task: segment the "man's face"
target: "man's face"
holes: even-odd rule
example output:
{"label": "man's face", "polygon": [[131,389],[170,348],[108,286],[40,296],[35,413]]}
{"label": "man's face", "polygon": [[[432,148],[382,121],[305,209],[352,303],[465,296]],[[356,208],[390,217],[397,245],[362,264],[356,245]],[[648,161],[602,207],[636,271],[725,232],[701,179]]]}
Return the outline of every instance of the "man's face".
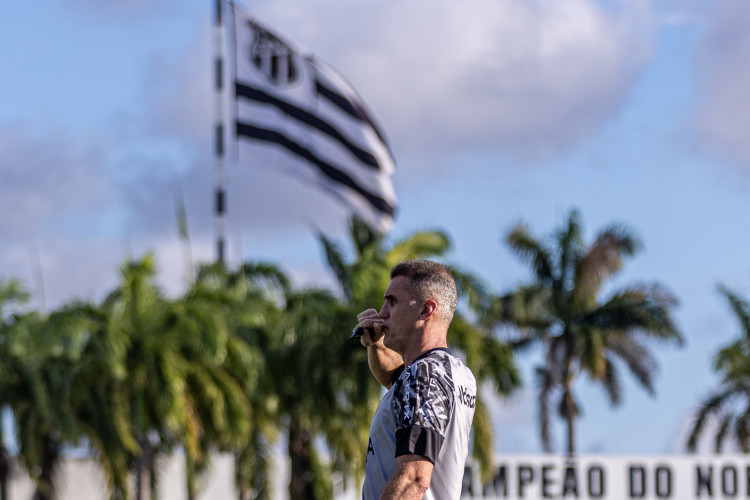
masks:
{"label": "man's face", "polygon": [[416,324],[419,319],[421,308],[421,302],[416,299],[409,293],[407,286],[409,279],[404,276],[397,276],[391,280],[384,294],[384,304],[378,315],[383,319],[383,325],[385,330],[384,343],[387,347],[399,353],[403,353],[406,345],[413,336]]}

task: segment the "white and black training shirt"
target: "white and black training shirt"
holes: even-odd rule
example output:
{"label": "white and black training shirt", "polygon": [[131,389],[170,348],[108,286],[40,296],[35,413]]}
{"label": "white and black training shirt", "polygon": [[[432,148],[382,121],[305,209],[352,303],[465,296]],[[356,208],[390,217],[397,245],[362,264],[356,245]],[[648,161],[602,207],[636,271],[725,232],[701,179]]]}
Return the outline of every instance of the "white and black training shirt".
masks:
{"label": "white and black training shirt", "polygon": [[385,485],[396,469],[396,456],[411,454],[423,455],[434,464],[430,486],[423,498],[429,500],[454,500],[460,497],[465,462],[468,454],[471,424],[474,416],[476,397],[476,380],[469,368],[458,358],[452,355],[446,349],[437,348],[423,354],[402,371],[382,400],[372,420],[367,452],[366,471],[362,495],[363,500],[377,500]]}

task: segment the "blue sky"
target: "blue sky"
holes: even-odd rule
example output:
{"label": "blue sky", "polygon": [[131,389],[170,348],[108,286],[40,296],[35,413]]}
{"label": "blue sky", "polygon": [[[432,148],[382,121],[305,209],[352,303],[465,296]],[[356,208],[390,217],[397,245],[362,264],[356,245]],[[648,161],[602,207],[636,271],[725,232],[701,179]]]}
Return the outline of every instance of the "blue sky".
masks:
{"label": "blue sky", "polygon": [[[397,239],[419,229],[444,229],[453,239],[449,261],[483,276],[494,291],[504,292],[528,279],[527,270],[501,242],[514,223],[525,221],[540,238],[559,226],[574,207],[580,210],[588,239],[610,223],[625,223],[640,236],[646,248],[629,261],[611,286],[659,281],[681,300],[675,316],[687,342],[685,347],[655,346],[661,368],[653,399],[628,381],[622,408],[611,410],[601,390],[581,382],[580,395],[585,413],[579,425],[580,452],[667,453],[682,451],[692,411],[717,380],[711,370],[711,356],[739,332],[715,285],[720,282],[750,296],[750,140],[750,114],[745,111],[750,100],[750,8],[744,0],[696,1],[511,0],[423,1],[326,0],[273,2],[266,0],[243,4],[264,22],[306,46],[341,72],[358,90],[389,134],[398,164],[394,182],[401,210],[390,238]],[[36,305],[56,306],[75,297],[98,299],[117,283],[117,268],[125,258],[155,252],[164,288],[175,294],[184,287],[184,264],[175,224],[174,193],[184,195],[194,258],[204,261],[214,258],[211,137],[213,96],[211,90],[212,2],[165,0],[47,0],[40,2],[3,2],[0,6],[0,83],[0,278],[20,278],[35,294]],[[346,211],[329,197],[267,167],[230,165],[229,169],[228,260],[263,259],[279,263],[300,286],[331,283],[312,229],[319,228],[338,240],[345,238]],[[500,452],[540,452],[532,388],[493,404]],[[528,381],[538,359],[531,355],[520,359]]]}

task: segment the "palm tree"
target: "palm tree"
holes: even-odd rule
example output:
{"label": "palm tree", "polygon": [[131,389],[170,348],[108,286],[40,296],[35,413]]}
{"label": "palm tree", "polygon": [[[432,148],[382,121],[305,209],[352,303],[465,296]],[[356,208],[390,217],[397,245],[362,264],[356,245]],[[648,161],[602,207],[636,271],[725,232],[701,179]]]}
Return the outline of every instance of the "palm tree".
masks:
{"label": "palm tree", "polygon": [[[342,316],[337,300],[324,290],[291,291],[287,278],[274,265],[246,263],[235,272],[228,272],[220,263],[201,267],[194,286],[206,293],[219,294],[229,307],[226,316],[231,318],[230,329],[257,359],[258,370],[253,377],[247,376],[238,377],[246,381],[245,389],[252,400],[251,433],[249,442],[232,447],[236,457],[236,483],[242,500],[253,494],[255,498],[269,498],[269,444],[276,438],[276,429],[286,430],[291,468],[289,492],[292,499],[329,498],[333,495],[330,470],[350,468],[353,445],[343,422],[350,422],[351,402],[359,396],[350,389],[352,384],[342,388],[340,363],[330,359],[330,344],[340,344],[339,325]],[[314,444],[314,439],[324,437],[329,443],[334,456],[332,469],[326,466]]]}
{"label": "palm tree", "polygon": [[291,500],[332,498],[331,470],[326,468],[319,452],[313,444],[316,437],[326,437],[334,456],[344,455],[344,460],[333,460],[333,470],[338,466],[351,470],[348,459],[352,458],[351,435],[341,424],[351,420],[351,398],[357,399],[350,386],[341,382],[341,366],[335,356],[334,342],[340,340],[335,335],[342,316],[336,299],[326,291],[313,289],[289,292],[286,297],[283,318],[278,327],[274,351],[274,367],[280,406],[284,418],[287,435],[288,453],[291,463],[289,492]]}
{"label": "palm tree", "polygon": [[[57,470],[61,462],[63,446],[78,444],[83,432],[74,409],[74,399],[70,396],[84,389],[73,381],[84,350],[95,326],[87,312],[91,306],[76,302],[66,305],[47,316],[33,311],[20,314],[18,306],[29,299],[16,281],[0,285],[0,310],[2,337],[1,350],[0,400],[9,405],[13,413],[21,461],[35,483],[34,499],[51,499],[56,497]],[[17,311],[11,316],[6,314],[9,305]],[[7,495],[3,487],[3,498]]]}
{"label": "palm tree", "polygon": [[[450,250],[450,241],[447,235],[439,231],[416,232],[401,240],[389,244],[383,237],[373,232],[366,224],[353,217],[350,224],[350,244],[354,258],[348,259],[341,245],[319,235],[329,267],[335,275],[347,304],[349,328],[358,313],[368,308],[377,308],[383,302],[383,293],[389,283],[391,268],[402,261],[424,258],[440,258]],[[499,341],[485,330],[457,310],[449,332],[450,346],[462,353],[468,366],[472,369],[479,383],[490,380],[499,394],[507,394],[520,385],[520,377],[509,346]],[[354,379],[367,399],[362,401],[358,422],[362,446],[366,446],[369,421],[379,401],[380,386],[370,374],[365,353],[357,343],[345,343],[339,349],[349,366],[348,374],[356,374]],[[482,396],[478,395],[473,428],[474,435],[472,453],[477,460],[483,477],[487,479],[492,469],[493,439],[492,424]],[[473,312],[484,311],[490,306],[490,298],[482,281],[477,277],[454,266],[449,266],[462,295]]]}
{"label": "palm tree", "polygon": [[198,470],[207,458],[205,452],[214,440],[221,444],[236,440],[241,442],[249,431],[250,403],[240,382],[223,367],[229,352],[239,356],[237,345],[232,345],[225,309],[204,294],[191,294],[174,302],[166,299],[154,283],[155,269],[151,255],[141,260],[128,263],[122,269],[123,284],[106,299],[104,308],[109,334],[123,344],[123,371],[112,392],[124,407],[128,417],[129,434],[134,437],[138,451],[127,455],[127,464],[136,477],[135,494],[137,498],[156,497],[158,490],[157,468],[159,457],[181,445],[185,453],[189,476],[188,490],[190,495],[195,495],[195,476],[190,473]]}
{"label": "palm tree", "polygon": [[574,387],[579,375],[587,374],[591,380],[603,386],[613,406],[621,402],[621,379],[618,361],[623,363],[640,384],[650,393],[654,394],[653,379],[658,364],[646,346],[648,340],[667,341],[680,345],[682,338],[673,321],[670,310],[677,304],[675,298],[660,285],[627,287],[611,291],[606,298],[601,297],[604,284],[621,268],[623,259],[636,253],[642,247],[630,230],[622,226],[614,225],[600,232],[588,248],[583,241],[583,230],[578,212],[573,209],[564,227],[555,232],[550,246],[533,237],[526,226],[519,224],[509,234],[506,241],[518,257],[531,265],[534,276],[533,282],[495,300],[487,319],[494,325],[504,323],[516,326],[521,335],[514,343],[517,348],[527,348],[541,343],[545,364],[537,369],[539,381],[539,419],[541,440],[546,451],[551,451],[550,408],[554,399],[558,416],[565,421],[567,428],[567,453],[575,454],[575,421],[582,411],[574,393]]}
{"label": "palm tree", "polygon": [[97,328],[85,348],[81,365],[75,374],[76,391],[73,406],[86,436],[108,479],[112,498],[131,498],[128,476],[136,477],[135,498],[155,497],[158,490],[158,459],[162,455],[182,446],[185,456],[188,498],[197,496],[199,475],[208,467],[212,451],[248,450],[252,433],[270,428],[257,423],[264,413],[263,406],[255,402],[263,365],[263,355],[242,338],[239,328],[250,328],[264,321],[271,301],[260,296],[257,288],[247,285],[244,272],[231,275],[222,269],[203,266],[185,296],[169,301],[154,284],[155,270],[152,258],[148,256],[141,260],[127,263],[122,267],[122,284],[108,296],[101,307],[86,310]]}
{"label": "palm tree", "polygon": [[233,334],[230,328],[233,320],[229,313],[230,310],[218,295],[192,292],[172,304],[173,329],[180,338],[182,363],[184,363],[185,393],[188,428],[193,428],[184,435],[194,441],[182,443],[186,450],[186,463],[188,474],[188,495],[191,500],[197,495],[197,474],[205,470],[209,462],[210,453],[216,448],[223,450],[230,449],[233,445],[247,442],[251,429],[252,401],[245,387],[246,380],[256,380],[260,356]]}
{"label": "palm tree", "polygon": [[718,426],[714,438],[715,453],[721,452],[724,442],[731,436],[739,449],[746,453],[750,452],[750,304],[746,299],[720,284],[719,291],[727,300],[741,326],[741,333],[738,339],[719,350],[714,359],[714,369],[722,375],[719,387],[703,399],[696,415],[687,445],[690,451],[695,451],[699,440],[711,419],[718,418]]}
{"label": "palm tree", "polygon": [[13,337],[14,351],[12,364],[16,370],[10,382],[10,402],[16,424],[19,446],[19,454],[27,470],[36,483],[35,500],[53,500],[57,494],[57,473],[62,460],[62,450],[64,446],[78,444],[83,434],[73,408],[71,394],[78,389],[72,381],[91,331],[88,317],[78,313],[84,306],[73,304],[62,308],[45,317],[32,313],[22,316],[10,331]]}
{"label": "palm tree", "polygon": [[[18,316],[13,314],[26,305],[30,297],[19,281],[13,280],[9,281],[0,281],[0,337],[2,341],[0,345],[0,408],[6,407],[9,402],[9,382],[14,371],[11,355],[14,349],[10,332],[18,320]],[[8,482],[11,469],[11,457],[5,443],[5,438],[0,425],[0,500],[8,500]]]}
{"label": "palm tree", "polygon": [[137,446],[129,432],[127,418],[117,385],[124,377],[121,340],[106,336],[105,319],[100,308],[84,302],[74,302],[54,311],[47,318],[35,312],[13,315],[12,321],[4,321],[2,327],[0,387],[0,399],[11,406],[15,418],[19,457],[36,484],[35,498],[53,498],[56,490],[57,471],[63,446],[80,446],[85,438],[108,479],[113,498],[127,499],[127,453],[137,453]]}
{"label": "palm tree", "polygon": [[136,453],[127,454],[128,468],[135,476],[135,498],[140,499],[155,497],[158,491],[157,460],[159,454],[171,451],[177,443],[172,438],[186,428],[186,402],[184,396],[184,373],[179,370],[180,353],[178,336],[166,332],[168,309],[165,298],[153,281],[156,273],[153,258],[149,255],[141,260],[129,262],[121,267],[122,284],[107,297],[102,305],[106,320],[107,334],[122,344],[122,372],[112,392],[125,408],[128,428],[136,443]]}
{"label": "palm tree", "polygon": [[235,458],[235,481],[240,500],[268,498],[270,494],[270,444],[275,440],[279,421],[279,404],[271,368],[273,336],[272,328],[279,320],[281,313],[278,303],[289,287],[288,278],[275,266],[262,263],[245,263],[235,271],[228,271],[221,262],[199,267],[193,284],[186,297],[207,302],[219,308],[226,321],[229,334],[227,345],[227,354],[222,367],[239,385],[251,405],[247,420],[248,428],[241,440],[227,433],[218,433],[210,441],[223,451],[233,451]]}
{"label": "palm tree", "polygon": [[87,304],[79,305],[78,314],[86,316],[91,329],[88,341],[83,348],[80,359],[72,376],[72,386],[76,388],[70,395],[72,410],[90,449],[104,474],[111,498],[125,500],[130,498],[129,475],[129,465],[132,457],[140,453],[130,422],[130,412],[126,392],[123,388],[127,380],[126,359],[128,341],[122,335],[122,330],[111,328],[110,319],[111,311],[106,307]]}

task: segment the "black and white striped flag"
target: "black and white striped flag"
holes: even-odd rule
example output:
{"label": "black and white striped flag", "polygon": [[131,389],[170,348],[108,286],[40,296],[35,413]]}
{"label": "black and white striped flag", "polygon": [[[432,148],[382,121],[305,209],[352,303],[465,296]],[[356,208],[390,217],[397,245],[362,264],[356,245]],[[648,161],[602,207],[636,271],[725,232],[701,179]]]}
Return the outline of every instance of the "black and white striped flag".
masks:
{"label": "black and white striped flag", "polygon": [[335,71],[304,47],[281,38],[233,5],[235,65],[236,129],[239,160],[252,162],[253,149],[259,147],[277,148],[284,153],[285,165],[289,172],[315,182],[340,199],[376,232],[385,233],[392,227],[396,200],[391,178],[394,168],[394,162],[385,138],[354,89]]}

